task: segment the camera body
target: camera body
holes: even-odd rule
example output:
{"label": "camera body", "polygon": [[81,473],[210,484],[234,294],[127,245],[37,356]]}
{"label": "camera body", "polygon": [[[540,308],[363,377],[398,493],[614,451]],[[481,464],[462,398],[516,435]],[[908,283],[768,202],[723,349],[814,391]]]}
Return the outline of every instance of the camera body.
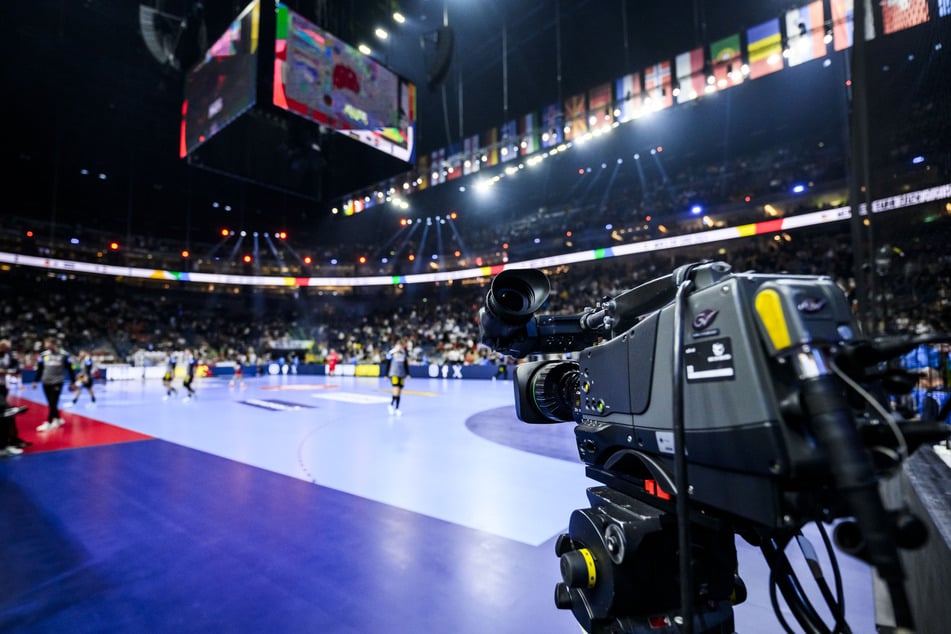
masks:
{"label": "camera body", "polygon": [[[792,363],[773,355],[754,306],[757,294],[767,289],[776,291],[785,302],[797,308],[792,329],[797,340],[811,346],[831,346],[854,336],[855,328],[846,299],[829,278],[752,275],[720,275],[687,297],[683,342],[683,409],[691,503],[766,526],[787,527],[833,512],[837,501],[829,483],[828,458],[811,433],[796,398],[798,383]],[[612,473],[615,486],[627,477],[636,488],[639,480],[653,480],[666,492],[675,493],[673,473],[674,440],[671,425],[674,369],[672,365],[674,306],[670,304],[643,317],[635,325],[600,344],[584,348],[577,353],[577,385],[572,406],[580,459],[596,471]],[[520,419],[537,419],[536,398],[526,398],[552,361],[517,366],[516,375]]]}
{"label": "camera body", "polygon": [[[786,321],[792,338],[808,346],[834,346],[854,338],[856,329],[847,300],[832,280],[826,277],[731,273],[722,263],[710,263],[694,273],[696,287],[686,299],[682,352],[684,361],[683,408],[692,504],[768,527],[788,527],[836,513],[837,500],[830,486],[828,459],[812,435],[797,400],[798,380],[792,363],[778,355],[755,308],[757,295],[765,291],[777,294],[794,318]],[[574,352],[572,360],[547,360],[523,363],[515,369],[516,408],[520,420],[536,423],[575,420],[578,451],[592,478],[628,490],[643,491],[643,481],[652,481],[668,494],[675,494],[673,471],[674,443],[671,420],[674,403],[672,355],[675,322],[673,301],[636,317],[635,323],[621,332],[602,331],[604,341],[572,351],[556,336],[537,335],[535,347],[550,352]],[[666,504],[654,494],[653,498],[661,507]],[[627,315],[615,322],[633,321]]]}
{"label": "camera body", "polygon": [[[915,517],[885,509],[878,490],[879,479],[899,465],[911,446],[948,437],[948,427],[928,421],[899,428],[878,402],[888,386],[907,385],[907,378],[880,370],[883,362],[918,345],[909,338],[885,341],[862,338],[845,295],[829,277],[732,272],[726,263],[703,261],[680,268],[573,315],[536,315],[551,290],[545,274],[533,269],[506,269],[494,278],[479,316],[481,342],[515,358],[536,354],[546,358],[517,365],[514,376],[516,414],[527,423],[574,421],[578,453],[589,477],[605,485],[587,490],[591,508],[573,511],[568,532],[556,544],[563,581],[556,586],[555,605],[571,610],[586,632],[649,632],[673,623],[693,623],[692,631],[732,632],[732,608],[746,594],[736,573],[735,534],[761,548],[774,575],[770,576],[805,629],[819,632],[825,626],[804,598],[783,551],[806,523],[848,518],[836,528],[840,547],[872,564],[888,587],[898,623],[912,623],[897,549],[921,546],[921,532],[900,529],[918,523]],[[652,570],[649,584],[639,577]],[[865,382],[877,395],[860,388]]]}

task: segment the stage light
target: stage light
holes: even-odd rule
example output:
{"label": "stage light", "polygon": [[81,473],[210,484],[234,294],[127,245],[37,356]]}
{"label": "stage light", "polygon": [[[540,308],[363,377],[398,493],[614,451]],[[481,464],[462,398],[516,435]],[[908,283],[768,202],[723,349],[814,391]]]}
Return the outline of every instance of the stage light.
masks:
{"label": "stage light", "polygon": [[382,29],[384,28],[377,27],[374,32],[376,37],[381,40],[386,40],[389,36],[386,30]]}
{"label": "stage light", "polygon": [[690,210],[693,215],[698,215],[702,213],[703,209],[701,205],[693,205]]}
{"label": "stage light", "polygon": [[358,50],[364,55],[368,56],[372,54],[372,50],[365,44],[359,44],[358,46]]}
{"label": "stage light", "polygon": [[26,232],[26,236],[30,238],[32,238],[34,235],[33,231],[29,230]]}
{"label": "stage light", "polygon": [[415,260],[415,255],[413,254],[409,254],[408,259],[411,262]]}
{"label": "stage light", "polygon": [[190,254],[188,250],[184,250],[180,253],[183,258],[187,258],[191,255]]}
{"label": "stage light", "polygon": [[360,256],[358,259],[359,264],[365,264],[366,262],[366,257],[364,256]]}
{"label": "stage light", "polygon": [[394,12],[392,16],[394,21],[400,24],[402,24],[406,22],[406,18],[402,14],[398,12]]}
{"label": "stage light", "polygon": [[805,186],[801,184],[797,184],[792,187],[792,192],[797,194],[801,193],[805,191]]}
{"label": "stage light", "polygon": [[917,165],[922,163],[925,162],[925,157],[920,155],[917,155],[919,156],[915,156],[912,160],[912,163]]}
{"label": "stage light", "polygon": [[114,251],[118,250],[119,248],[119,244],[116,242],[111,242],[109,245],[110,249]]}
{"label": "stage light", "polygon": [[243,258],[243,262],[246,263],[251,263],[252,259],[253,258],[249,255],[244,255]]}
{"label": "stage light", "polygon": [[312,262],[312,258],[309,256],[305,256],[303,259],[304,264],[306,265],[310,265]]}

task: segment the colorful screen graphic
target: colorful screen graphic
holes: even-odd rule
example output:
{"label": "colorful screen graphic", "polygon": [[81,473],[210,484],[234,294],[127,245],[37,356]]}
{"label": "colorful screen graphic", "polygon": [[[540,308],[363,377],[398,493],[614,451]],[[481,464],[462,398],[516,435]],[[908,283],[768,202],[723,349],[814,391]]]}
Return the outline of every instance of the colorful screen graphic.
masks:
{"label": "colorful screen graphic", "polygon": [[415,86],[349,45],[314,25],[283,5],[278,4],[273,101],[276,106],[310,119],[406,161],[411,161],[413,156],[413,132],[416,110]]}
{"label": "colorful screen graphic", "polygon": [[257,77],[257,57],[260,17],[260,0],[253,0],[232,23],[225,32],[208,50],[203,60],[187,73],[182,113],[179,156],[183,159],[255,104]]}

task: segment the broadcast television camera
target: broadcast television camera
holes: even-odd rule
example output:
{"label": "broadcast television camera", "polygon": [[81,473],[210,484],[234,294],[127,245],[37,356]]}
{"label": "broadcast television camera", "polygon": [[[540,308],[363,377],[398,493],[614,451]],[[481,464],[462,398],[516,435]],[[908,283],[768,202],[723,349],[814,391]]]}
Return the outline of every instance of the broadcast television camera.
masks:
{"label": "broadcast television camera", "polygon": [[801,530],[805,524],[838,521],[834,536],[840,548],[872,564],[887,588],[898,628],[914,628],[897,549],[919,547],[927,537],[922,523],[904,510],[886,510],[878,491],[879,479],[894,471],[916,446],[948,437],[948,426],[929,421],[898,421],[888,410],[888,394],[910,390],[915,378],[888,363],[922,341],[903,337],[871,340],[862,337],[844,294],[829,277],[733,273],[726,263],[705,261],[685,266],[573,315],[537,315],[551,291],[546,275],[535,269],[508,269],[494,277],[479,315],[481,341],[502,354],[522,358],[531,354],[557,356],[518,364],[514,376],[516,415],[527,423],[574,421],[578,452],[589,477],[605,485],[588,489],[590,508],[573,511],[567,532],[556,541],[562,577],[554,592],[557,607],[570,610],[587,632],[733,632],[733,606],[745,598],[745,586],[738,575],[734,536],[739,535],[762,550],[771,571],[772,595],[778,587],[797,621],[808,632],[849,631],[840,604],[823,579],[817,579],[835,622],[830,629],[807,598],[784,551],[793,538],[808,552]]}

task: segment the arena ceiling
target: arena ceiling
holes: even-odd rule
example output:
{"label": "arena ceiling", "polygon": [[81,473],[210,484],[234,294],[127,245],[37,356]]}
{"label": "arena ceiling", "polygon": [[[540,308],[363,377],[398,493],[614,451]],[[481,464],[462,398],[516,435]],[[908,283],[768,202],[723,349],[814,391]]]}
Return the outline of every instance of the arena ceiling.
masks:
{"label": "arena ceiling", "polygon": [[[243,1],[149,0],[39,0],[31,3],[4,3],[0,11],[6,92],[2,108],[8,126],[4,165],[13,166],[8,195],[20,201],[6,212],[47,222],[140,232],[201,234],[214,225],[279,222],[289,229],[321,222],[332,199],[406,170],[409,166],[294,118],[274,122],[285,141],[278,173],[235,178],[225,170],[197,168],[177,157],[184,73],[242,9]],[[784,1],[730,3],[726,10],[713,0],[438,0],[320,0],[291,2],[288,6],[351,43],[369,42],[377,59],[418,85],[419,150],[425,153],[550,103],[752,24],[781,14],[789,5]],[[428,88],[426,79],[438,55],[431,36],[446,20],[456,37],[452,58],[444,83]],[[153,32],[143,31],[142,6],[167,16],[173,38],[165,39],[168,59],[157,58]],[[269,134],[266,128],[233,140],[228,153],[255,152],[254,134]],[[377,26],[386,27],[392,35],[385,47],[371,35]],[[398,8],[407,18],[405,25],[394,25],[390,14]]]}

